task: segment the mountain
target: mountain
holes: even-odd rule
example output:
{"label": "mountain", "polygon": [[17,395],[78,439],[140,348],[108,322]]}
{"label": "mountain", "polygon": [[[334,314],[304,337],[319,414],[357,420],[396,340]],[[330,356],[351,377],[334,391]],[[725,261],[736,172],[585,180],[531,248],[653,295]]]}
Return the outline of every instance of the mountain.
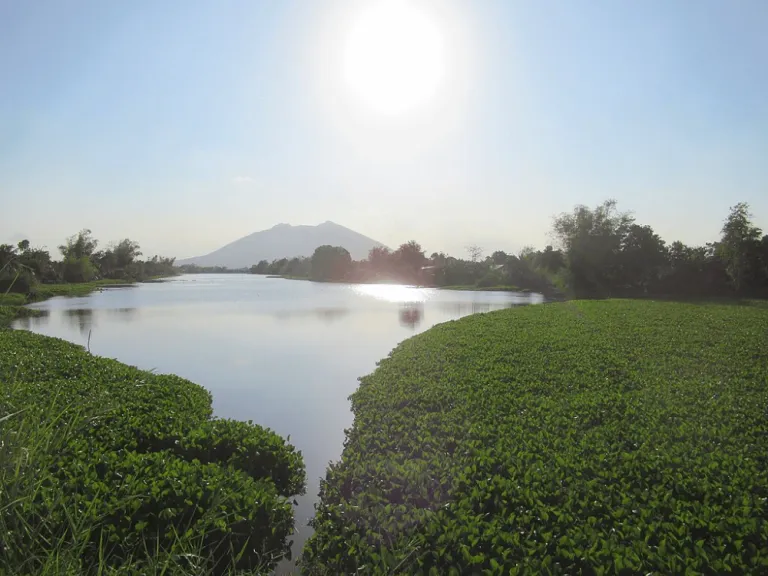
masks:
{"label": "mountain", "polygon": [[369,251],[374,247],[384,245],[374,240],[338,224],[329,221],[315,226],[292,226],[288,224],[279,224],[270,229],[253,233],[224,246],[210,254],[176,261],[176,265],[194,264],[200,266],[225,266],[229,268],[238,268],[249,267],[263,260],[271,261],[277,259],[312,255],[317,247],[324,245],[341,246],[348,250],[355,261],[367,258]]}

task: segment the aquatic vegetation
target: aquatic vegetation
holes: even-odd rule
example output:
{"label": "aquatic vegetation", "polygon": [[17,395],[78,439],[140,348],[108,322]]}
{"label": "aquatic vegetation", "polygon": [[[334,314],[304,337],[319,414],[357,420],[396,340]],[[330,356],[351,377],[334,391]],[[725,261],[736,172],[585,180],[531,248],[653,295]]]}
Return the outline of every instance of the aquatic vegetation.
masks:
{"label": "aquatic vegetation", "polygon": [[303,550],[302,565],[309,574],[504,574],[767,573],[768,562],[768,306],[608,300],[568,302],[482,314],[439,325],[400,344],[360,385],[351,398],[355,419],[340,462],[329,467],[313,523],[316,531]]}
{"label": "aquatic vegetation", "polygon": [[0,330],[0,550],[0,573],[63,573],[94,573],[111,569],[176,573],[218,573],[234,568],[268,572],[289,550],[293,521],[291,497],[304,491],[305,474],[301,454],[274,432],[251,423],[212,419],[211,396],[204,388],[176,376],[151,374],[109,359],[94,357],[80,347],[67,342],[22,331]]}

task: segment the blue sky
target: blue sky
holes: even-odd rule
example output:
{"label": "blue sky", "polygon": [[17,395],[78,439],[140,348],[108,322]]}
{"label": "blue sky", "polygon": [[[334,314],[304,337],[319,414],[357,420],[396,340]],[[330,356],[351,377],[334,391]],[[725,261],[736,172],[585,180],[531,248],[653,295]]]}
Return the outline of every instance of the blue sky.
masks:
{"label": "blue sky", "polygon": [[416,238],[428,252],[443,250],[460,255],[468,243],[505,251],[547,244],[551,217],[580,203],[593,205],[611,196],[668,240],[702,243],[715,238],[730,205],[749,201],[757,223],[768,229],[768,1],[506,1],[411,0],[440,32],[445,45],[445,77],[430,102],[397,116],[383,116],[350,102],[341,79],[341,45],[364,1],[209,1],[51,2],[0,1],[0,242],[25,238],[52,249],[66,236],[88,226],[104,242],[130,236],[140,242],[145,252],[190,257],[276,223],[315,224],[331,219],[392,246]]}

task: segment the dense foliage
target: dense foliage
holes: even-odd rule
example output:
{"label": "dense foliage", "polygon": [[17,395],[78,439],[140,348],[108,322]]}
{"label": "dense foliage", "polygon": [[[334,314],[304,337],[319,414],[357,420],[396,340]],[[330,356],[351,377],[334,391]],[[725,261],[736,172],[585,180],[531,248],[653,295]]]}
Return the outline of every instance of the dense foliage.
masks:
{"label": "dense foliage", "polygon": [[345,248],[325,245],[317,248],[313,254],[311,262],[310,276],[312,280],[319,281],[326,281],[340,279],[345,279],[352,270],[352,261],[350,253]]}
{"label": "dense foliage", "polygon": [[141,571],[148,566],[171,565],[185,573],[214,573],[236,568],[265,572],[290,551],[288,539],[293,529],[291,496],[303,493],[305,478],[301,455],[274,432],[251,423],[211,419],[211,396],[204,388],[175,376],[151,374],[110,360],[94,357],[74,344],[21,331],[0,330],[0,573],[39,573],[50,569],[51,558],[69,554],[67,568],[74,573],[94,573],[110,569]]}
{"label": "dense foliage", "polygon": [[341,462],[329,468],[313,524],[316,531],[304,549],[303,566],[308,574],[768,574],[768,306],[607,300],[570,302],[507,310],[442,324],[399,345],[351,397],[356,422],[348,434]]}
{"label": "dense foliage", "polygon": [[632,216],[618,211],[615,202],[609,201],[593,209],[578,205],[571,213],[562,214],[554,220],[554,232],[562,249],[563,265],[557,272],[562,284],[575,296],[597,297],[624,295],[724,296],[728,295],[768,297],[768,235],[761,237],[762,231],[752,223],[748,205],[744,203],[735,204],[724,222],[719,240],[702,247],[690,247],[678,241],[668,245],[650,227],[637,224]]}
{"label": "dense foliage", "polygon": [[138,242],[127,239],[112,243],[107,249],[97,251],[98,241],[92,237],[90,230],[84,229],[59,246],[61,260],[55,261],[46,249],[31,247],[29,240],[22,240],[15,246],[7,244],[0,244],[0,293],[12,292],[31,295],[45,285],[67,283],[86,283],[97,280],[141,281],[156,277],[174,275],[178,273],[174,265],[175,259],[156,256],[146,260],[140,260],[141,252]]}

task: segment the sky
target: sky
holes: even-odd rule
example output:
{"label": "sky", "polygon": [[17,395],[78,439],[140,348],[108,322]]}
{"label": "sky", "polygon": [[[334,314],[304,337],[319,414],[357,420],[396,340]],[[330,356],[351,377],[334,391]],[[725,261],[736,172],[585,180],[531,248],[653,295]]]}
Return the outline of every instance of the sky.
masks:
{"label": "sky", "polygon": [[768,8],[766,0],[713,1],[623,0],[390,0],[396,7],[372,0],[292,0],[268,1],[136,0],[132,2],[0,0],[0,243],[26,238],[50,250],[83,227],[105,243],[127,237],[139,241],[145,254],[187,257],[206,253],[245,235],[280,223],[317,224],[330,219],[393,247],[414,238],[427,250],[463,255],[468,244],[510,251],[549,244],[552,216],[582,204],[593,206],[611,197],[668,241],[701,244],[715,239],[730,206],[746,200],[758,225],[768,230]]}

